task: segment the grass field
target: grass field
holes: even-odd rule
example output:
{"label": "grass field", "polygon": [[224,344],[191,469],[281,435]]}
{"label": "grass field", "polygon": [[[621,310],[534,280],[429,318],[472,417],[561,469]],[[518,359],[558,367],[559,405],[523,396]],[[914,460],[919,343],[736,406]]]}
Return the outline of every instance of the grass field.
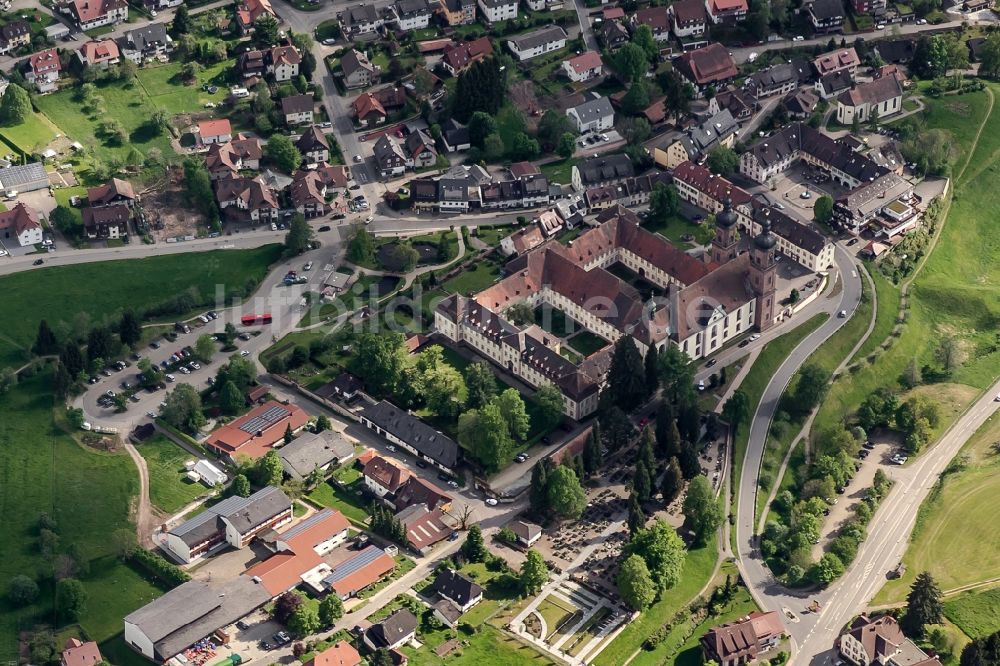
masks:
{"label": "grass field", "polygon": [[965,593],[946,600],[944,604],[944,613],[947,618],[971,638],[981,638],[1000,630],[1000,587],[987,591]]}
{"label": "grass field", "polygon": [[453,653],[443,660],[426,647],[416,651],[411,647],[403,647],[402,651],[407,655],[411,666],[440,666],[444,664],[451,666],[477,666],[483,664],[491,666],[543,666],[555,663],[534,650],[486,623],[479,632],[471,637],[463,637],[467,644],[461,647],[458,653]]}
{"label": "grass field", "polygon": [[28,357],[27,352],[35,338],[39,321],[45,319],[57,332],[62,321],[69,330],[87,330],[79,324],[83,321],[95,324],[114,317],[124,308],[131,307],[138,311],[166,301],[186,291],[198,294],[197,300],[205,304],[213,303],[217,288],[221,286],[225,293],[241,291],[248,283],[262,280],[270,264],[277,260],[282,249],[277,244],[245,251],[232,250],[170,255],[140,259],[47,268],[0,277],[0,289],[5,290],[8,311],[18,313],[18,317],[7,317],[0,341],[0,367],[22,364]]}
{"label": "grass field", "polygon": [[[717,541],[714,535],[704,547],[688,552],[680,581],[677,586],[665,592],[656,603],[632,622],[599,654],[590,662],[597,666],[620,666],[637,650],[641,648],[642,643],[660,627],[671,619],[677,611],[690,602],[709,581],[716,563]],[[654,653],[640,652],[637,659]]]}
{"label": "grass field", "polygon": [[44,115],[37,113],[32,113],[20,124],[0,127],[0,136],[16,148],[26,153],[39,153],[61,132]]}
{"label": "grass field", "polygon": [[159,434],[154,437],[137,445],[137,449],[146,461],[149,473],[150,499],[155,506],[168,513],[174,513],[196,499],[212,491],[200,483],[194,483],[185,476],[186,471],[184,465],[185,461],[192,459],[192,455],[164,436]]}
{"label": "grass field", "polygon": [[344,516],[358,524],[364,524],[369,517],[361,499],[355,495],[348,494],[329,483],[322,483],[306,496],[310,500],[319,505],[339,510]]}
{"label": "grass field", "polygon": [[138,491],[138,473],[126,453],[98,453],[85,449],[55,424],[47,374],[25,379],[0,398],[0,506],[4,537],[0,542],[0,581],[21,573],[37,578],[43,590],[38,603],[20,611],[9,606],[6,597],[0,597],[0,661],[16,660],[16,631],[19,626],[52,620],[52,585],[41,577],[48,565],[37,549],[37,525],[40,514],[47,513],[56,521],[62,552],[72,543],[91,564],[90,574],[81,578],[90,596],[83,624],[93,639],[103,640],[120,631],[121,617],[156,595],[157,591],[113,556],[112,534],[119,529],[134,529],[127,512]]}
{"label": "grass field", "polygon": [[549,182],[567,185],[571,183],[572,175],[572,168],[579,161],[575,158],[569,158],[555,161],[544,164],[539,167],[542,174],[546,177]]}

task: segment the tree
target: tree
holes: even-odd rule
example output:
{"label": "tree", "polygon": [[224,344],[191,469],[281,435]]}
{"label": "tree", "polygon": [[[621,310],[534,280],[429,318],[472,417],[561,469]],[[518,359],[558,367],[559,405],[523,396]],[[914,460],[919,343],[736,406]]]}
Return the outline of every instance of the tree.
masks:
{"label": "tree", "polygon": [[568,133],[573,137],[574,131],[573,126],[566,115],[553,109],[547,109],[540,119],[537,130],[537,136],[546,146],[554,146],[562,140],[564,136]]}
{"label": "tree", "polygon": [[611,63],[620,78],[626,83],[630,83],[640,79],[648,72],[650,63],[646,53],[641,46],[632,42],[628,42],[621,47],[617,53],[612,56]]}
{"label": "tree", "polygon": [[320,602],[318,610],[321,624],[326,627],[332,626],[338,620],[343,616],[344,612],[343,604],[338,594],[329,594]]}
{"label": "tree", "polygon": [[211,335],[205,334],[201,334],[196,340],[194,347],[194,355],[203,363],[210,363],[216,350],[216,345],[215,340]]}
{"label": "tree", "polygon": [[794,390],[788,397],[788,406],[790,411],[800,415],[808,414],[819,402],[826,391],[829,376],[825,370],[813,363],[807,363],[799,370],[799,379]]}
{"label": "tree", "polygon": [[981,46],[979,58],[980,63],[979,76],[995,80],[1000,79],[1000,33],[992,32],[987,34],[985,41]]}
{"label": "tree", "polygon": [[57,582],[56,591],[56,607],[59,617],[66,622],[75,622],[80,619],[85,609],[88,595],[81,582],[73,578],[65,578]]}
{"label": "tree", "polygon": [[187,34],[190,30],[190,22],[189,13],[186,4],[181,4],[176,11],[172,23],[172,29],[175,35],[182,35]]}
{"label": "tree", "polygon": [[925,571],[919,574],[911,587],[907,600],[907,609],[901,620],[901,627],[908,636],[915,637],[923,636],[926,625],[941,623],[943,614],[942,607],[942,594],[937,584],[929,572]]}
{"label": "tree", "polygon": [[483,153],[488,161],[495,161],[499,159],[504,155],[506,148],[502,138],[498,133],[493,133],[486,137],[484,144]]}
{"label": "tree", "polygon": [[543,516],[547,514],[549,510],[548,501],[548,491],[547,482],[549,471],[549,464],[546,458],[538,461],[532,469],[531,480],[529,490],[529,505],[532,512],[539,516]]}
{"label": "tree", "polygon": [[551,430],[563,419],[563,405],[564,399],[560,390],[551,384],[545,384],[538,388],[533,398],[537,406],[536,416],[540,421],[540,428],[545,431]]}
{"label": "tree", "polygon": [[565,132],[560,138],[555,151],[564,159],[568,159],[572,157],[575,152],[577,147],[576,142],[576,136],[569,132]]}
{"label": "tree", "polygon": [[289,229],[285,237],[284,243],[285,247],[285,254],[289,256],[296,256],[303,253],[310,248],[314,236],[313,231],[303,215],[299,213],[294,213],[290,221]]}
{"label": "tree", "polygon": [[644,560],[653,578],[661,591],[672,588],[679,582],[685,558],[684,544],[673,528],[658,518],[650,527],[638,531],[630,540],[625,548],[625,555],[638,555]]}
{"label": "tree", "polygon": [[495,117],[505,100],[507,89],[507,72],[510,61],[506,56],[497,56],[475,63],[460,74],[456,83],[455,92],[451,97],[454,116],[461,122],[468,122],[475,112],[480,111]]}
{"label": "tree", "polygon": [[312,604],[303,604],[292,612],[287,621],[287,628],[295,637],[304,637],[315,633],[322,627],[318,611],[318,607]]}
{"label": "tree", "polygon": [[289,591],[282,594],[276,599],[271,613],[274,620],[281,624],[286,624],[293,612],[305,603],[304,597],[298,593]]}
{"label": "tree", "polygon": [[348,261],[357,264],[372,263],[375,259],[375,247],[374,236],[367,231],[364,227],[359,225],[354,231],[348,243],[346,255]]}
{"label": "tree", "polygon": [[603,443],[612,454],[619,452],[629,443],[633,435],[635,428],[624,412],[618,406],[613,406],[600,416],[600,423]]}
{"label": "tree", "polygon": [[279,37],[279,26],[277,18],[273,15],[268,13],[263,13],[254,21],[253,38],[253,44],[259,48],[265,48],[274,46],[278,43]]}
{"label": "tree", "polygon": [[218,219],[218,210],[210,177],[202,162],[191,159],[186,159],[184,164],[185,186],[189,201],[210,220]]}
{"label": "tree", "polygon": [[257,484],[260,486],[280,486],[283,479],[284,472],[281,460],[276,451],[272,449],[256,463],[256,471]]}
{"label": "tree", "polygon": [[616,580],[620,595],[627,605],[634,610],[641,611],[650,606],[657,595],[658,589],[643,558],[638,555],[632,554],[622,564]]}
{"label": "tree", "polygon": [[466,366],[465,377],[465,383],[468,395],[466,404],[473,409],[478,409],[491,400],[497,393],[496,381],[493,372],[485,362],[476,362]]}
{"label": "tree", "polygon": [[372,666],[394,666],[395,662],[389,650],[385,648],[380,648],[374,652],[372,659]]}
{"label": "tree", "polygon": [[813,567],[811,571],[811,577],[813,581],[821,585],[828,585],[841,576],[845,569],[843,562],[834,553],[825,553],[822,557]]}
{"label": "tree", "polygon": [[630,535],[634,535],[638,530],[644,528],[648,517],[645,514],[635,491],[633,490],[629,497],[628,504],[628,509],[627,526]]}
{"label": "tree", "polygon": [[720,144],[711,150],[707,159],[707,164],[711,171],[717,174],[727,176],[735,172],[739,166],[739,158],[733,149]]}
{"label": "tree", "polygon": [[975,639],[966,645],[962,652],[960,662],[960,666],[995,666],[1000,663],[1000,631],[995,633]]}
{"label": "tree", "polygon": [[233,478],[232,490],[235,495],[244,498],[249,497],[251,493],[251,487],[248,478],[243,474],[238,474]]}
{"label": "tree", "polygon": [[626,412],[632,411],[643,402],[646,395],[645,373],[642,359],[631,336],[622,336],[615,344],[610,366],[607,375],[607,382],[604,390],[610,397],[611,403]]}
{"label": "tree", "polygon": [[735,436],[739,425],[748,417],[750,408],[749,398],[745,392],[738,388],[729,398],[723,408],[722,415],[729,424],[733,434]]}
{"label": "tree", "polygon": [[680,208],[680,197],[675,187],[671,184],[666,184],[661,182],[656,184],[650,197],[649,218],[653,221],[661,223],[666,223],[669,219],[677,214]]}
{"label": "tree", "polygon": [[49,222],[58,230],[68,237],[74,238],[79,236],[82,230],[82,222],[68,207],[60,205],[55,207],[49,215]]}
{"label": "tree", "polygon": [[523,440],[529,431],[530,425],[530,419],[527,413],[524,401],[519,392],[513,388],[508,388],[494,398],[492,402],[497,405],[503,418],[507,425],[508,432],[518,440]]}
{"label": "tree", "polygon": [[508,319],[517,326],[524,326],[536,323],[534,308],[530,303],[524,302],[518,302],[508,308],[505,313]]}
{"label": "tree", "polygon": [[488,554],[480,526],[473,524],[470,529],[461,550],[466,559],[471,562],[484,562]]}
{"label": "tree", "polygon": [[76,378],[84,370],[85,362],[79,346],[74,340],[66,340],[60,353],[60,365],[64,367],[71,378]]}
{"label": "tree", "polygon": [[227,415],[236,415],[243,411],[246,406],[246,398],[233,381],[227,381],[220,390],[219,395],[219,407],[222,412]]}
{"label": "tree", "polygon": [[371,333],[362,334],[356,344],[356,354],[353,366],[356,374],[365,377],[367,388],[377,396],[391,395],[403,378],[403,371],[408,363],[408,357],[402,334],[395,332],[386,332],[377,334]]}
{"label": "tree", "polygon": [[825,224],[827,224],[832,220],[833,214],[833,199],[828,195],[824,195],[816,199],[814,206],[814,219],[818,222]]}
{"label": "tree", "polygon": [[585,472],[589,475],[595,474],[603,465],[603,446],[600,440],[600,435],[599,424],[595,423],[587,437],[582,454],[582,458],[584,466]]}
{"label": "tree", "polygon": [[697,540],[702,544],[720,525],[723,518],[723,512],[706,477],[699,474],[690,482],[683,506],[683,512],[694,533]]}
{"label": "tree", "polygon": [[636,465],[632,481],[632,492],[637,496],[640,501],[648,501],[651,497],[652,493],[650,472],[645,463],[640,460]]}
{"label": "tree", "polygon": [[118,345],[115,341],[110,330],[104,327],[99,326],[91,329],[88,335],[87,350],[88,361],[94,362],[97,359],[107,359],[116,355],[119,349]]}
{"label": "tree", "polygon": [[39,592],[39,588],[36,582],[31,578],[23,574],[13,576],[8,583],[6,593],[8,599],[13,606],[18,607],[24,607],[30,605],[38,598]]}
{"label": "tree", "polygon": [[538,156],[540,152],[540,147],[537,141],[524,132],[519,132],[514,135],[512,144],[509,148],[510,157],[514,159],[523,160],[529,160]]}
{"label": "tree", "polygon": [[324,414],[320,414],[317,419],[316,424],[315,422],[314,432],[319,433],[325,431],[332,430],[332,425],[330,419]]}
{"label": "tree", "polygon": [[215,383],[216,386],[222,386],[228,381],[232,381],[241,391],[245,391],[256,383],[257,371],[253,363],[246,358],[238,355],[234,355],[229,358],[228,362],[221,366],[216,376]]}
{"label": "tree", "polygon": [[32,112],[32,108],[30,98],[26,90],[19,85],[12,83],[8,85],[4,95],[0,100],[0,124],[7,125],[16,125],[22,123]]}
{"label": "tree", "polygon": [[649,85],[641,78],[632,82],[621,102],[621,107],[623,112],[628,115],[637,115],[650,105],[650,100]]}
{"label": "tree", "polygon": [[265,149],[265,156],[278,168],[286,173],[291,173],[296,170],[301,163],[302,157],[297,148],[288,137],[282,134],[274,134],[268,139]]}
{"label": "tree", "polygon": [[123,345],[131,347],[135,345],[141,340],[142,332],[140,321],[133,311],[130,309],[123,312],[119,325],[119,338]]}
{"label": "tree", "polygon": [[548,580],[549,575],[548,568],[541,554],[534,549],[529,549],[525,560],[522,566],[519,579],[525,595],[530,596],[537,594]]}
{"label": "tree", "polygon": [[586,507],[587,501],[586,494],[575,472],[569,467],[565,465],[560,465],[548,475],[546,483],[547,507],[559,517],[565,519],[575,519],[580,517]]}
{"label": "tree", "polygon": [[910,66],[912,72],[923,79],[932,79],[944,75],[947,70],[949,62],[948,58],[949,54],[947,39],[944,35],[936,35],[932,37],[922,36],[917,40]]}
{"label": "tree", "polygon": [[200,394],[189,384],[184,383],[177,386],[165,399],[165,405],[160,412],[161,417],[169,424],[176,428],[192,432],[197,432],[205,422]]}
{"label": "tree", "polygon": [[507,423],[496,401],[492,401],[479,410],[469,410],[460,416],[457,429],[459,441],[486,470],[494,472],[510,461],[514,447]]}
{"label": "tree", "polygon": [[695,92],[691,84],[684,80],[675,70],[672,69],[659,75],[658,82],[665,97],[665,108],[676,117],[687,115],[691,101]]}
{"label": "tree", "polygon": [[638,45],[645,52],[648,62],[655,62],[659,55],[659,46],[656,42],[653,35],[652,30],[648,25],[642,24],[633,32],[632,36],[631,43]]}
{"label": "tree", "polygon": [[661,482],[661,490],[664,502],[668,504],[672,503],[679,495],[683,487],[684,479],[678,461],[676,457],[672,457],[668,464]]}
{"label": "tree", "polygon": [[42,319],[39,324],[35,342],[32,348],[33,353],[40,356],[56,354],[59,350],[59,346],[54,333],[49,326],[46,320]]}
{"label": "tree", "polygon": [[487,137],[498,132],[498,126],[494,116],[481,111],[474,112],[469,121],[468,126],[470,142],[473,146],[483,149]]}

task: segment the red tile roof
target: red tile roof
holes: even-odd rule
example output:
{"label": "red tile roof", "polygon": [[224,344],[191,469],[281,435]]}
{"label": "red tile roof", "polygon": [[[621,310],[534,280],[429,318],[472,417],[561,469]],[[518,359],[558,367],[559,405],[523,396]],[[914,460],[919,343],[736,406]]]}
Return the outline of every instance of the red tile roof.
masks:
{"label": "red tile roof", "polygon": [[352,103],[353,110],[355,115],[359,120],[366,119],[373,114],[379,115],[384,119],[387,115],[385,109],[376,97],[372,94],[366,92],[357,97]]}
{"label": "red tile roof", "polygon": [[463,42],[455,47],[446,49],[443,56],[444,61],[457,72],[465,68],[474,63],[484,59],[492,55],[492,45],[488,37],[482,37],[470,42]]}
{"label": "red tile roof", "polygon": [[[245,455],[253,459],[261,458],[277,443],[281,441],[288,426],[294,431],[300,429],[308,420],[308,414],[296,405],[283,405],[273,399],[253,409],[245,415],[214,431],[206,441],[209,445],[231,455]],[[258,422],[257,418],[279,408],[282,412],[266,422],[270,425]],[[248,431],[244,427],[260,429]]]}
{"label": "red tile roof", "polygon": [[80,23],[86,23],[100,18],[113,11],[123,9],[127,4],[122,0],[75,0],[73,3],[73,9]]}
{"label": "red tile roof", "polygon": [[684,53],[675,61],[676,65],[686,77],[700,86],[719,81],[723,81],[735,77],[738,73],[734,60],[724,46],[718,43],[712,43],[702,48]]}
{"label": "red tile roof", "polygon": [[361,658],[357,650],[349,643],[345,641],[339,641],[326,649],[318,653],[310,660],[306,662],[303,666],[359,666],[361,663]]}
{"label": "red tile roof", "polygon": [[120,51],[115,41],[111,39],[106,39],[102,41],[93,41],[85,43],[80,50],[84,58],[88,64],[99,64],[105,61],[110,61],[120,57]]}
{"label": "red tile roof", "polygon": [[380,456],[374,457],[364,465],[363,474],[365,477],[370,478],[379,485],[386,489],[390,492],[394,492],[407,481],[410,475],[409,471],[397,465],[391,461]]}
{"label": "red tile roof", "polygon": [[70,638],[67,642],[66,647],[62,653],[61,662],[62,666],[92,666],[104,660],[96,642],[92,641],[88,642],[82,642],[75,638]]}
{"label": "red tile roof", "polygon": [[199,121],[198,126],[198,132],[203,140],[207,137],[232,136],[232,130],[230,121],[225,118],[220,119],[212,119]]}
{"label": "red tile roof", "polygon": [[603,62],[599,54],[595,51],[587,51],[566,61],[569,65],[576,73],[580,74],[603,66]]}
{"label": "red tile roof", "polygon": [[39,219],[36,211],[27,207],[22,201],[9,211],[0,212],[0,229],[12,229],[17,236],[28,230],[40,227]]}

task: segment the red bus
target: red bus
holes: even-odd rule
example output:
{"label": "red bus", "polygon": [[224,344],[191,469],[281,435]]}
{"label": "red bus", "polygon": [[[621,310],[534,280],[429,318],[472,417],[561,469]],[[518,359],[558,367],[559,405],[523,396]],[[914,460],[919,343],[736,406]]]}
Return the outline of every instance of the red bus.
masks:
{"label": "red bus", "polygon": [[241,318],[242,325],[247,326],[269,324],[272,322],[272,315],[269,313],[265,313],[261,314],[253,314],[243,315]]}

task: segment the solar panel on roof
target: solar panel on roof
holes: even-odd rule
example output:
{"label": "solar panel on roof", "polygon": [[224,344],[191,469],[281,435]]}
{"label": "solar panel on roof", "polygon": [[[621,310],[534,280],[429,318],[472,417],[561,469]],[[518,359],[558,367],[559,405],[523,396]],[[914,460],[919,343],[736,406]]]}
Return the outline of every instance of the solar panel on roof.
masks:
{"label": "solar panel on roof", "polygon": [[333,513],[331,509],[324,509],[317,513],[280,535],[283,540],[287,540],[296,536],[324,520]]}
{"label": "solar panel on roof", "polygon": [[338,565],[332,569],[330,574],[323,579],[323,582],[328,585],[332,585],[377,560],[380,556],[385,555],[384,551],[376,546],[370,546],[356,556]]}
{"label": "solar panel on roof", "polygon": [[287,416],[290,412],[285,407],[275,406],[268,409],[261,414],[250,419],[239,427],[241,431],[252,434],[268,428]]}
{"label": "solar panel on roof", "polygon": [[206,511],[186,521],[170,531],[171,534],[180,537],[207,523],[217,519],[217,514],[211,509]]}

